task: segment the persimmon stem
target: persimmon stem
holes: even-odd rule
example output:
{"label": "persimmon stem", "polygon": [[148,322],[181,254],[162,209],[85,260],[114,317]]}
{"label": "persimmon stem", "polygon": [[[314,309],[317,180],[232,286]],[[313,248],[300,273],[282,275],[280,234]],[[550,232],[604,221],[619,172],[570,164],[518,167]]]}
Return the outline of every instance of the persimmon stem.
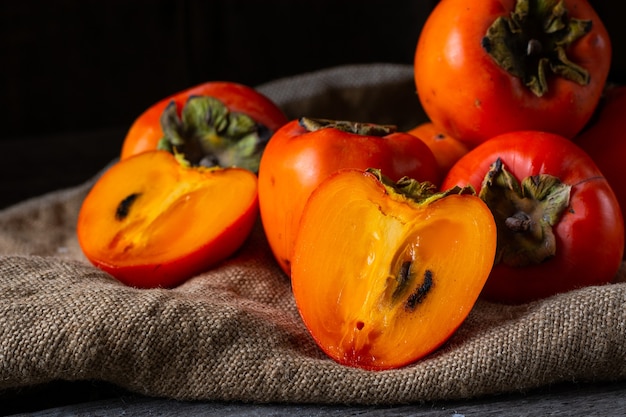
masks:
{"label": "persimmon stem", "polygon": [[542,45],[540,41],[536,39],[532,39],[528,41],[527,48],[527,56],[533,56],[540,55],[543,50],[543,49]]}
{"label": "persimmon stem", "polygon": [[532,219],[527,213],[520,211],[505,219],[505,224],[508,229],[514,232],[527,232],[531,228]]}

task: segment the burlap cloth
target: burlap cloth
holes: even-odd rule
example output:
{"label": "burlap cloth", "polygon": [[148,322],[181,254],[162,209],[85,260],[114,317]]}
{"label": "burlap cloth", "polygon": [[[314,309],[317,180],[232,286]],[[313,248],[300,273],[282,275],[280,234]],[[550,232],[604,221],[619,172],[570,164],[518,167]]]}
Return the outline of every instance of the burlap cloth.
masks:
{"label": "burlap cloth", "polygon": [[[75,221],[82,200],[92,182],[18,204],[0,212],[0,390],[61,380],[104,380],[139,393],[181,399],[201,399],[269,402],[385,404],[458,399],[522,390],[567,381],[608,381],[626,378],[626,282],[586,288],[527,305],[509,307],[479,301],[462,327],[443,347],[425,359],[399,370],[372,372],[341,366],[324,356],[311,339],[298,316],[288,280],[274,263],[260,225],[237,255],[213,270],[197,276],[175,289],[140,290],[127,287],[86,263],[75,238]],[[409,66],[383,64],[336,68],[262,85],[259,89],[278,102],[292,118],[304,115],[411,125],[422,120]]]}

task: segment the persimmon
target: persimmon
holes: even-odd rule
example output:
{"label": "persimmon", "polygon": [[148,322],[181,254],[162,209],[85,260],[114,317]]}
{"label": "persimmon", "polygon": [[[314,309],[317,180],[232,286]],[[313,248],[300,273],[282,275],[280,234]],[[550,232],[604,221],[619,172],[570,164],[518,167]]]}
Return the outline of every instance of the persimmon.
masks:
{"label": "persimmon", "polygon": [[428,118],[457,139],[475,146],[499,134],[519,130],[539,130],[561,135],[570,139],[579,133],[591,117],[598,103],[610,70],[612,51],[610,34],[588,0],[484,0],[478,1],[456,0],[439,0],[423,26],[415,49],[414,64],[414,76],[418,97]]}
{"label": "persimmon", "polygon": [[430,149],[435,157],[441,177],[444,178],[450,168],[464,155],[470,150],[469,145],[451,136],[432,122],[428,121],[420,124],[408,131],[408,133],[420,138]]}
{"label": "persimmon", "polygon": [[292,287],[297,306],[304,323],[316,342],[327,355],[341,364],[372,370],[397,368],[418,360],[433,351],[447,340],[463,322],[475,303],[491,270],[496,250],[496,228],[494,219],[485,203],[470,189],[457,187],[440,193],[435,193],[435,186],[427,182],[419,183],[405,177],[394,183],[381,175],[380,171],[348,169],[335,172],[321,183],[313,192],[305,205],[296,239],[292,267]]}
{"label": "persimmon", "polygon": [[143,288],[160,287],[171,287],[227,258],[241,246],[249,234],[258,216],[257,180],[255,173],[241,168],[220,168],[192,167],[170,152],[154,150],[138,154],[116,163],[100,177],[83,202],[78,216],[77,234],[80,245],[86,257],[95,265],[127,285]]}

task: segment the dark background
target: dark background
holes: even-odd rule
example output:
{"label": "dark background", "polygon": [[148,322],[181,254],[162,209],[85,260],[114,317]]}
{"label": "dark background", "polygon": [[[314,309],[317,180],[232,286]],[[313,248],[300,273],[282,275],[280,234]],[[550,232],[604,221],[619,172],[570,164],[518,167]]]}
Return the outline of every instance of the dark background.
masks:
{"label": "dark background", "polygon": [[[0,133],[0,185],[3,189],[0,207],[56,187],[73,185],[92,175],[118,154],[125,131],[139,114],[158,99],[196,84],[211,80],[230,80],[254,86],[279,78],[344,64],[385,62],[412,64],[414,50],[423,22],[437,0],[343,0],[339,1],[255,0],[70,0],[48,1],[23,0],[0,3],[0,80],[1,84]],[[610,31],[614,47],[612,80],[622,82],[626,79],[625,51],[626,31],[618,19],[625,8],[624,2],[591,1]]]}
{"label": "dark background", "polygon": [[277,78],[346,63],[389,62],[411,63],[420,27],[433,1],[415,0],[350,1],[236,0],[111,0],[103,1],[75,0],[37,2],[27,1],[3,2],[2,20],[3,64],[3,94],[10,104],[7,123],[3,123],[3,137],[16,137],[117,126],[128,126],[137,115],[156,100],[194,84],[217,79],[236,81],[254,86]]}

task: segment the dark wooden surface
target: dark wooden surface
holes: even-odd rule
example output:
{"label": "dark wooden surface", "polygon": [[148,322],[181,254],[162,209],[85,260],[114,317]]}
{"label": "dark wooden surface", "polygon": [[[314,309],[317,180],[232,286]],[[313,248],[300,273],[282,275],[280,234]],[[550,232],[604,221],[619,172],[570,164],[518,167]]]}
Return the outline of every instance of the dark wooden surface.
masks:
{"label": "dark wooden surface", "polygon": [[[41,417],[64,416],[257,416],[378,416],[389,417],[404,416],[427,417],[484,417],[488,416],[515,417],[565,416],[572,417],[611,417],[626,416],[626,382],[613,383],[583,384],[565,384],[525,393],[506,394],[471,400],[383,406],[320,405],[308,404],[256,404],[217,402],[184,402],[167,399],[151,398],[132,394],[111,386],[95,383],[66,383],[47,388],[31,389],[30,394],[45,397],[55,394],[56,401],[48,399],[49,408],[41,399],[28,397],[29,389],[16,398],[19,402],[4,399],[5,415],[16,415]],[[70,399],[74,402],[63,404],[62,400]],[[75,394],[81,394],[85,396],[82,400]]]}

